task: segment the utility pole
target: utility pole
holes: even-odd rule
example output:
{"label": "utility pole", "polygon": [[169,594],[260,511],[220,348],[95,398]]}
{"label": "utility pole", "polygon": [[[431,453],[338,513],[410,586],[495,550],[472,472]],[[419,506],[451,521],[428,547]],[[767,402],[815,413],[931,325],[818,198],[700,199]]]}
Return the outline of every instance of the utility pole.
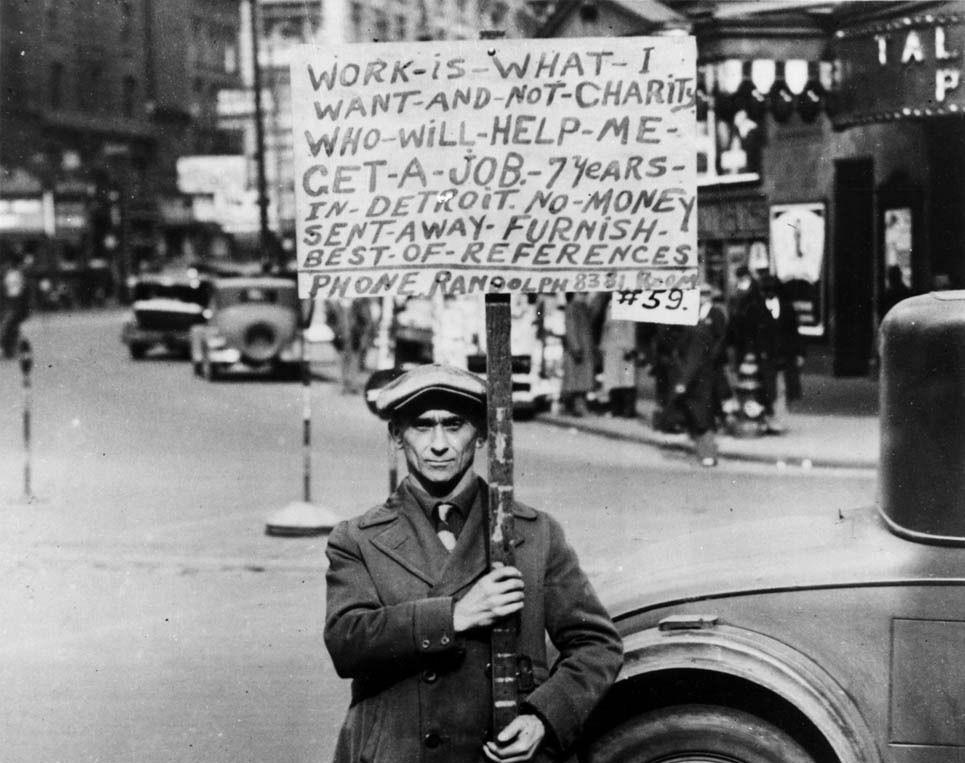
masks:
{"label": "utility pole", "polygon": [[249,0],[250,12],[255,124],[256,146],[257,187],[259,214],[259,233],[258,240],[259,252],[263,266],[273,264],[272,253],[269,249],[270,235],[268,216],[269,199],[267,193],[264,120],[262,97],[262,78],[259,54],[260,18],[258,12],[258,0]]}

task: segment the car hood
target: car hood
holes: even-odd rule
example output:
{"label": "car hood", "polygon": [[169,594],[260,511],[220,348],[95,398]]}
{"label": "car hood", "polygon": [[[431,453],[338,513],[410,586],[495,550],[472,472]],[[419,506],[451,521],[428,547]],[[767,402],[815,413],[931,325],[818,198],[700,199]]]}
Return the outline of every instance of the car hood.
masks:
{"label": "car hood", "polygon": [[888,530],[874,506],[845,512],[835,509],[817,512],[813,515],[736,523],[650,544],[619,560],[594,582],[608,610],[615,618],[675,603],[767,591],[907,582],[923,579],[953,579],[965,582],[965,548],[924,545],[897,537]]}

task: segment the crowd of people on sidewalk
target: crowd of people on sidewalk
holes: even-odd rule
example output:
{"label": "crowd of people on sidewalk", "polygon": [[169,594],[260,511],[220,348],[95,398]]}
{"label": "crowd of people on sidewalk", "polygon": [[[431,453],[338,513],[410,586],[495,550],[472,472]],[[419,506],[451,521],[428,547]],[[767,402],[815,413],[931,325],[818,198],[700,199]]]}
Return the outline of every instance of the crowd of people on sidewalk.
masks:
{"label": "crowd of people on sidewalk", "polygon": [[632,418],[637,416],[637,397],[643,372],[652,374],[657,404],[650,425],[662,432],[685,432],[692,438],[700,464],[707,466],[717,465],[716,432],[723,428],[736,435],[776,434],[784,431],[787,404],[802,397],[800,370],[804,361],[804,346],[800,338],[795,310],[776,277],[766,272],[756,277],[747,267],[736,270],[736,292],[726,305],[719,291],[708,284],[701,285],[698,323],[693,326],[636,323],[612,318],[610,294],[571,293],[566,296],[563,377],[560,402],[564,413],[577,417],[596,414]]}

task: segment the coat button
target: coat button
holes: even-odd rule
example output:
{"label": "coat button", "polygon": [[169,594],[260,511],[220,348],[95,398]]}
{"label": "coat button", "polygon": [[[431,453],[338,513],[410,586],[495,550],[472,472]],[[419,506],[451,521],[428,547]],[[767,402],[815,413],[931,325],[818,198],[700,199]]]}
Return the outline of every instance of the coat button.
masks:
{"label": "coat button", "polygon": [[440,735],[435,732],[430,732],[425,735],[424,739],[424,743],[427,748],[432,749],[439,747],[442,741]]}
{"label": "coat button", "polygon": [[429,670],[425,670],[422,675],[423,681],[427,683],[433,683],[438,679],[438,675],[435,671]]}

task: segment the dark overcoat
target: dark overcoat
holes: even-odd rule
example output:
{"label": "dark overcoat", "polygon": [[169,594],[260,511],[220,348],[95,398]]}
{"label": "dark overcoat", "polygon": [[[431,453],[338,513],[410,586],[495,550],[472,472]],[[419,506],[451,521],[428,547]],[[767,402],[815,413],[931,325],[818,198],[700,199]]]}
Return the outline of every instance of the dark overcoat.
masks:
{"label": "dark overcoat", "polygon": [[596,345],[593,338],[592,319],[589,307],[585,302],[573,298],[564,308],[565,332],[563,339],[564,354],[563,359],[563,376],[561,394],[565,395],[588,392],[593,389],[595,382]]}
{"label": "dark overcoat", "polygon": [[[481,746],[490,737],[490,634],[486,628],[455,635],[452,620],[453,604],[487,571],[485,510],[488,487],[480,480],[479,497],[451,554],[446,553],[428,519],[403,486],[383,504],[354,519],[339,524],[329,536],[325,641],[339,676],[352,679],[352,700],[334,753],[336,763],[414,763],[418,762],[475,763],[485,760]],[[594,705],[615,679],[623,658],[620,640],[554,519],[522,504],[514,504],[515,555],[525,583],[525,601],[520,623],[519,652],[531,660],[535,687],[523,700],[547,725],[547,741],[536,760],[549,760],[570,748]],[[547,633],[559,654],[551,668],[546,649]]]}
{"label": "dark overcoat", "polygon": [[671,382],[674,387],[679,383],[687,389],[678,401],[690,428],[699,433],[714,428],[720,388],[719,379],[721,354],[726,335],[726,317],[721,309],[715,305],[692,327],[686,327],[681,331],[673,356]]}

